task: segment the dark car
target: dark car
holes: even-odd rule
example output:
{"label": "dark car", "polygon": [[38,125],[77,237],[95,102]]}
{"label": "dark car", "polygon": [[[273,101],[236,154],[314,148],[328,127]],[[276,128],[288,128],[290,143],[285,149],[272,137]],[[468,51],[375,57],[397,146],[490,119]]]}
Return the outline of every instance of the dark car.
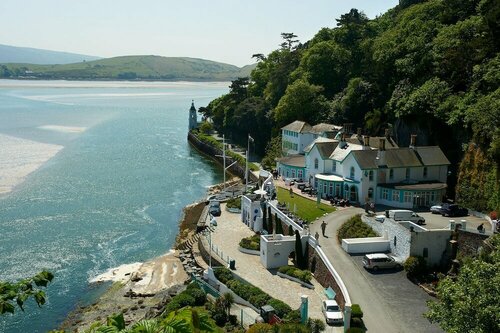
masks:
{"label": "dark car", "polygon": [[455,204],[443,203],[440,212],[442,216],[457,217],[466,216],[468,215],[468,211],[466,208],[462,208]]}
{"label": "dark car", "polygon": [[220,216],[221,214],[220,202],[214,200],[209,202],[209,213],[214,216]]}

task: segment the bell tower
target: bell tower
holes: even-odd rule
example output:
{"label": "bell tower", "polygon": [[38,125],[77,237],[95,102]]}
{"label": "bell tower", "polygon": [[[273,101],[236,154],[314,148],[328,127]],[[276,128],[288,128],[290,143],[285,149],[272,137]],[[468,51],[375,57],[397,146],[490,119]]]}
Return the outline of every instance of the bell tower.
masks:
{"label": "bell tower", "polygon": [[194,105],[194,100],[192,100],[192,104],[189,110],[189,131],[198,127],[197,116],[196,109]]}

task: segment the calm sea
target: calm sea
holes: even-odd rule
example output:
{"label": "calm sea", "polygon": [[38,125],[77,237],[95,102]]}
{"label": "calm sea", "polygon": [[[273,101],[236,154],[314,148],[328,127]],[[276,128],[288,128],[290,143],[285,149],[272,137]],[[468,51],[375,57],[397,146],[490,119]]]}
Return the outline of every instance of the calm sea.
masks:
{"label": "calm sea", "polygon": [[[167,252],[173,244],[178,228],[178,223],[184,206],[204,196],[208,186],[221,181],[222,175],[219,167],[193,150],[187,143],[188,110],[193,98],[197,107],[207,105],[209,101],[228,91],[228,83],[161,83],[0,81],[0,133],[34,141],[63,145],[63,149],[10,193],[0,197],[0,280],[15,280],[32,275],[45,268],[55,273],[55,279],[47,290],[48,303],[39,309],[33,301],[28,304],[24,313],[17,311],[15,315],[0,316],[0,332],[44,332],[57,327],[74,308],[95,298],[102,290],[88,284],[88,280],[109,269],[118,265],[146,260]],[[64,127],[80,127],[87,129],[82,132],[65,131]]]}

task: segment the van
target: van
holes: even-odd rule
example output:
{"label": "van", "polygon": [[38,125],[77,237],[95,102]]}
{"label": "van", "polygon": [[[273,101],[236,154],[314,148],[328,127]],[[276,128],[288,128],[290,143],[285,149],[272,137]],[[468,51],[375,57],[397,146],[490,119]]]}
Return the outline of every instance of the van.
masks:
{"label": "van", "polygon": [[417,214],[410,210],[388,210],[386,214],[387,217],[392,219],[395,221],[410,221],[419,225],[425,224],[425,219]]}

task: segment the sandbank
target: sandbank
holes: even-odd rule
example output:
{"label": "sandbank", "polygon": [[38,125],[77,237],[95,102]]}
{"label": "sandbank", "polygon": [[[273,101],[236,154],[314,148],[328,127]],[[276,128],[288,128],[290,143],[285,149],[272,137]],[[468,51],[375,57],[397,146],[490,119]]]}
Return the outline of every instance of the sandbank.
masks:
{"label": "sandbank", "polygon": [[0,194],[4,194],[10,192],[14,187],[22,182],[28,175],[36,170],[47,161],[58,153],[64,147],[59,145],[42,143],[30,140],[24,139],[2,134],[0,134]]}

